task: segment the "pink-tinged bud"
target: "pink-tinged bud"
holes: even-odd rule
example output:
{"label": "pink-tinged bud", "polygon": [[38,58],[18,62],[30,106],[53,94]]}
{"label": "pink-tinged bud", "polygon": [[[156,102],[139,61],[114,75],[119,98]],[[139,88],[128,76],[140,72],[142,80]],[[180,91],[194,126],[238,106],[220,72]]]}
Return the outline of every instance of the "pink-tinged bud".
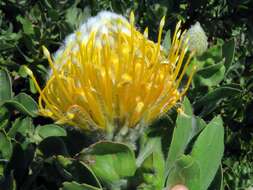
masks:
{"label": "pink-tinged bud", "polygon": [[180,184],[175,186],[170,190],[190,190],[185,186]]}

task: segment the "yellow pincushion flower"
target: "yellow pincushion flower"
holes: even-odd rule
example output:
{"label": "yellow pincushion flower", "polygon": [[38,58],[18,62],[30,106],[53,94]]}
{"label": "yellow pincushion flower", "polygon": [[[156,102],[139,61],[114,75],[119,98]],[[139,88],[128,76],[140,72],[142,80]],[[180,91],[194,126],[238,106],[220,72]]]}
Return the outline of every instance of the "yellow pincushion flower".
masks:
{"label": "yellow pincushion flower", "polygon": [[80,27],[78,31],[67,39],[64,46],[57,53],[53,59],[47,49],[43,47],[44,53],[48,59],[52,71],[49,76],[46,86],[41,90],[33,77],[34,80],[40,93],[39,102],[40,113],[45,116],[49,116],[59,123],[63,123],[75,126],[86,130],[92,130],[92,129],[110,132],[123,127],[133,128],[141,124],[148,125],[155,119],[169,110],[182,98],[189,86],[192,78],[192,74],[188,79],[184,87],[180,87],[181,82],[192,55],[186,56],[187,52],[187,40],[181,38],[182,34],[180,30],[180,23],[177,25],[169,53],[165,53],[161,45],[161,41],[162,31],[165,19],[161,20],[158,37],[158,42],[156,43],[148,39],[148,30],[146,29],[143,34],[137,31],[134,25],[134,17],[132,13],[130,19],[130,23],[123,17],[113,13],[103,12],[92,20]]}

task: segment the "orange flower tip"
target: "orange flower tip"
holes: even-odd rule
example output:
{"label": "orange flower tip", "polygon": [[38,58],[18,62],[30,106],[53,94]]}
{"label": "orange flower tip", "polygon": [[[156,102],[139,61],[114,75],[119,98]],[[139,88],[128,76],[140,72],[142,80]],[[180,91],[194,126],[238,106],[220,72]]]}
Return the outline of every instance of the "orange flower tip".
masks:
{"label": "orange flower tip", "polygon": [[179,29],[177,33],[177,38],[180,38],[181,34],[181,30]]}
{"label": "orange flower tip", "polygon": [[50,56],[50,52],[48,50],[45,46],[42,46],[43,53],[48,59]]}
{"label": "orange flower tip", "polygon": [[82,34],[80,30],[78,30],[77,32],[76,30],[76,34],[75,32],[77,39],[77,40],[81,41],[81,38]]}
{"label": "orange flower tip", "polygon": [[73,119],[75,115],[72,113],[67,113],[67,117],[69,120]]}
{"label": "orange flower tip", "polygon": [[131,83],[133,79],[132,78],[130,75],[125,73],[124,75],[123,73],[122,80],[118,85],[118,87],[125,86],[123,85],[130,84]]}
{"label": "orange flower tip", "polygon": [[67,122],[72,120],[73,119],[75,115],[72,113],[67,113],[65,117],[63,117],[56,121],[56,124],[63,124],[67,123]]}
{"label": "orange flower tip", "polygon": [[160,22],[160,27],[163,28],[165,24],[165,16],[163,16]]}
{"label": "orange flower tip", "polygon": [[197,67],[196,64],[193,68],[193,72],[196,72],[197,71]]}
{"label": "orange flower tip", "polygon": [[178,107],[180,108],[177,108],[177,113],[181,115],[189,118],[190,116],[185,113],[182,107]]}
{"label": "orange flower tip", "polygon": [[134,24],[135,22],[135,18],[134,13],[135,12],[131,11],[130,16],[130,20],[131,24]]}
{"label": "orange flower tip", "polygon": [[142,102],[138,102],[136,108],[137,113],[140,113],[142,110],[144,106],[144,103]]}
{"label": "orange flower tip", "polygon": [[147,27],[146,27],[144,31],[144,34],[143,34],[146,39],[148,38],[148,33],[149,31]]}
{"label": "orange flower tip", "polygon": [[165,59],[161,61],[161,64],[169,64],[169,61],[166,59]]}
{"label": "orange flower tip", "polygon": [[177,29],[180,28],[182,21],[183,20],[179,20],[176,26]]}
{"label": "orange flower tip", "polygon": [[53,116],[53,113],[51,111],[47,110],[43,109],[45,110],[39,110],[39,114],[43,115],[47,117],[49,117]]}
{"label": "orange flower tip", "polygon": [[22,67],[26,70],[25,71],[30,77],[33,76],[33,72],[26,66]]}
{"label": "orange flower tip", "polygon": [[[187,44],[189,43],[189,36],[186,36],[184,40],[184,43]],[[183,35],[184,35],[184,34],[183,33]]]}
{"label": "orange flower tip", "polygon": [[179,114],[183,114],[184,112],[184,111],[180,106],[177,110],[177,111]]}

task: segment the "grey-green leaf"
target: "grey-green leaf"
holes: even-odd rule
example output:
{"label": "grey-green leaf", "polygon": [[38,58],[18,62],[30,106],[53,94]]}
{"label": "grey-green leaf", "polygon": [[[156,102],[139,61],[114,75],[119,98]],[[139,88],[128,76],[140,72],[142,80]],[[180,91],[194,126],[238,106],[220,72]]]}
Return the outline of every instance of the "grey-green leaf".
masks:
{"label": "grey-green leaf", "polygon": [[13,108],[19,111],[24,114],[32,117],[36,117],[37,115],[38,106],[36,102],[33,99],[33,98],[28,95],[24,93],[20,93],[12,99],[10,100],[3,101],[3,105],[5,105],[7,107]]}
{"label": "grey-green leaf", "polygon": [[174,130],[171,143],[166,162],[166,176],[168,175],[169,171],[174,164],[177,159],[183,154],[186,147],[189,142],[192,135],[192,110],[191,105],[188,99],[187,100],[186,96],[183,102],[183,107],[184,113],[179,113],[176,122],[176,126]]}
{"label": "grey-green leaf", "polygon": [[92,170],[84,162],[78,161],[79,160],[68,158],[60,155],[56,157],[57,161],[57,168],[60,172],[63,177],[69,180],[73,180],[79,183],[85,183],[92,186],[100,188],[102,188],[102,187],[100,183]]}
{"label": "grey-green leaf", "polygon": [[198,71],[197,72],[194,80],[201,85],[208,86],[214,86],[218,84],[223,80],[225,75],[225,71],[224,60],[220,62],[220,63],[206,67]]}
{"label": "grey-green leaf", "polygon": [[0,69],[0,105],[2,101],[8,100],[12,98],[12,86],[10,77],[7,71],[3,69]]}
{"label": "grey-green leaf", "polygon": [[191,154],[194,159],[199,163],[201,173],[200,174],[201,187],[199,188],[202,190],[206,190],[212,181],[220,165],[224,150],[224,133],[223,124],[222,120],[220,116],[217,116],[209,123],[201,133],[197,139],[193,147]]}
{"label": "grey-green leaf", "polygon": [[221,165],[218,170],[214,179],[208,189],[209,190],[224,190],[223,183],[223,173]]}
{"label": "grey-green leaf", "polygon": [[64,128],[54,124],[49,124],[47,125],[39,126],[35,129],[35,133],[37,134],[43,139],[50,137],[54,137],[58,136],[58,137],[62,136],[66,136],[67,134]]}
{"label": "grey-green leaf", "polygon": [[168,30],[165,35],[164,39],[162,43],[162,47],[163,47],[165,52],[168,53],[171,46],[171,37],[170,32],[172,31]]}
{"label": "grey-green leaf", "polygon": [[85,183],[80,184],[76,182],[65,182],[64,181],[62,190],[102,190],[102,189],[92,186],[91,186],[87,184],[83,184]]}
{"label": "grey-green leaf", "polygon": [[134,175],[136,168],[134,152],[126,144],[113,142],[109,141],[101,141],[82,151],[80,155],[80,159],[90,166],[96,176],[104,182],[108,184],[112,184],[116,183],[120,180]]}
{"label": "grey-green leaf", "polygon": [[144,147],[141,151],[137,159],[137,162],[139,166],[140,160],[144,160],[142,162],[141,168],[145,171],[148,171],[144,173],[144,182],[150,185],[152,185],[153,189],[159,189],[159,190],[163,188],[165,181],[164,170],[165,172],[165,160],[162,148],[161,138],[159,137],[148,137],[147,141]]}
{"label": "grey-green leaf", "polygon": [[138,156],[136,160],[136,163],[137,167],[140,167],[144,160],[152,154],[157,147],[161,140],[160,138],[149,138],[145,144],[146,145],[142,147],[140,151]]}
{"label": "grey-green leaf", "polygon": [[24,93],[19,93],[18,95],[14,97],[14,101],[15,100],[24,106],[24,107],[27,111],[28,113],[29,111],[29,115],[34,116],[38,115],[37,114],[38,108],[38,106],[36,102],[32,97]]}
{"label": "grey-green leaf", "polygon": [[226,70],[228,70],[232,63],[234,57],[235,49],[235,39],[233,38],[223,44],[222,49],[222,56],[225,57],[225,64]]}
{"label": "grey-green leaf", "polygon": [[178,184],[183,184],[189,188],[191,190],[202,190],[200,187],[201,182],[200,179],[200,170],[199,165],[195,159],[189,155],[183,155],[178,159],[177,159],[173,168],[168,177],[167,182],[167,186],[170,188]]}
{"label": "grey-green leaf", "polygon": [[18,17],[17,15],[17,19],[16,17],[17,21],[19,21],[22,25],[22,27],[25,34],[29,35],[34,34],[34,31],[33,26],[31,21],[26,18],[22,17],[19,15]]}
{"label": "grey-green leaf", "polygon": [[0,131],[0,158],[7,159],[9,160],[12,154],[12,146],[10,138],[8,137],[4,131]]}
{"label": "grey-green leaf", "polygon": [[29,117],[27,117],[23,119],[19,118],[17,118],[10,129],[9,128],[8,135],[12,138],[14,138],[17,133],[19,133],[23,135],[25,138],[28,134],[32,135],[34,131],[33,127],[34,127],[32,123],[32,119]]}
{"label": "grey-green leaf", "polygon": [[202,106],[204,106],[210,104],[211,101],[213,105],[219,100],[232,96],[234,96],[240,93],[241,91],[240,89],[229,87],[219,87],[212,91],[207,94],[200,99],[196,101],[196,103],[194,105],[195,108],[197,109]]}

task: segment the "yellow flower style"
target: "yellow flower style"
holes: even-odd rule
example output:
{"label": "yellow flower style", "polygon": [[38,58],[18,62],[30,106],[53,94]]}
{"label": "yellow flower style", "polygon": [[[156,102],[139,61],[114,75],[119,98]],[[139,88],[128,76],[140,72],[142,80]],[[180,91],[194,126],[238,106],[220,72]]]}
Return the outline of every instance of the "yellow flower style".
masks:
{"label": "yellow flower style", "polygon": [[134,27],[134,16],[131,12],[129,23],[123,16],[108,12],[102,12],[97,16],[91,18],[74,33],[67,38],[63,47],[62,46],[52,59],[47,49],[43,47],[44,53],[48,59],[51,69],[47,82],[44,88],[41,90],[32,74],[32,77],[40,93],[39,102],[39,108],[42,115],[50,117],[59,123],[68,124],[86,130],[97,130],[110,132],[122,127],[133,128],[142,125],[148,125],[155,119],[169,110],[181,99],[190,85],[193,73],[188,78],[186,84],[182,87],[181,82],[193,54],[187,54],[187,45],[188,41],[184,39],[180,27],[180,23],[177,24],[170,49],[167,54],[161,45],[161,39],[165,18],[161,20],[159,29],[158,42],[156,43],[148,39],[148,29],[141,33]]}

